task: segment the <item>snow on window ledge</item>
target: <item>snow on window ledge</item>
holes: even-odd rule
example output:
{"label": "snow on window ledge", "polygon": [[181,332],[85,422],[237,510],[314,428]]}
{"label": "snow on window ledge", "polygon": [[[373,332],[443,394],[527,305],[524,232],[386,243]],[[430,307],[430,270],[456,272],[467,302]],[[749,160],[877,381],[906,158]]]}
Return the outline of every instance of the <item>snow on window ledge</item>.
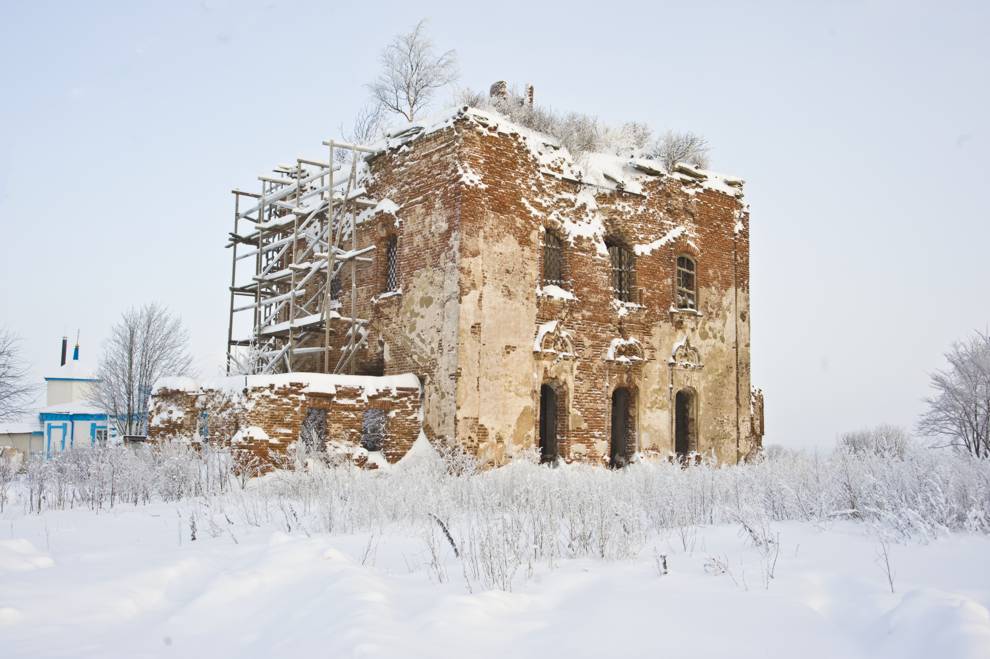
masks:
{"label": "snow on window ledge", "polygon": [[621,318],[632,312],[645,309],[644,305],[632,302],[623,301],[616,298],[612,298],[611,305]]}
{"label": "snow on window ledge", "polygon": [[576,296],[571,292],[557,285],[547,285],[542,287],[538,286],[536,289],[536,295],[539,297],[546,297],[564,300],[577,301]]}
{"label": "snow on window ledge", "polygon": [[384,292],[373,296],[371,300],[373,304],[377,304],[381,302],[389,299],[398,297],[402,296],[403,292],[401,288],[396,290]]}

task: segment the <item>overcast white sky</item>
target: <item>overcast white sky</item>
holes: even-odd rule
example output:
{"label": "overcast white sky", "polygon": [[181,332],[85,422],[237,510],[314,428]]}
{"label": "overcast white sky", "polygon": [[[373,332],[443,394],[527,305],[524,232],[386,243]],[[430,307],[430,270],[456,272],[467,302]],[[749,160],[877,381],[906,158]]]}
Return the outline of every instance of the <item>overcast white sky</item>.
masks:
{"label": "overcast white sky", "polygon": [[541,104],[598,115],[604,121],[642,120],[656,128],[700,131],[713,145],[713,168],[745,177],[752,216],[753,382],[767,393],[767,441],[795,447],[831,443],[841,431],[883,421],[913,426],[932,371],[950,342],[990,323],[989,119],[990,115],[990,4],[981,2],[567,3],[553,9],[534,2],[464,3],[212,2],[6,2],[0,27],[0,245],[0,323],[21,335],[36,377],[57,364],[59,339],[80,329],[84,354],[94,357],[111,324],[127,306],[157,299],[179,313],[190,330],[200,374],[217,374],[225,349],[229,254],[223,247],[231,216],[230,188],[249,185],[269,167],[299,155],[322,156],[321,140],[334,136],[366,99],[363,84],[375,75],[377,52],[391,36],[427,16],[437,45],[458,50],[463,85],[484,90],[495,79],[534,83]]}

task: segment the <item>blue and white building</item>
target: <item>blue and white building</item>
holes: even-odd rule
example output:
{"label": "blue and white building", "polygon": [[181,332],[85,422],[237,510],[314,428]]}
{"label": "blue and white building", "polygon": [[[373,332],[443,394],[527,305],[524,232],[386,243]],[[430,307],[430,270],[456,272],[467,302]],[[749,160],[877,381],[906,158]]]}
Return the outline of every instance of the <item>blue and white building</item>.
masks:
{"label": "blue and white building", "polygon": [[43,454],[49,457],[58,452],[80,448],[90,448],[107,442],[110,437],[111,428],[108,422],[108,415],[88,401],[92,386],[98,381],[93,372],[80,362],[79,344],[75,345],[71,359],[67,359],[67,339],[63,338],[61,365],[45,378],[46,388],[46,405],[29,418],[16,423],[0,424],[0,447],[8,447],[27,454]]}

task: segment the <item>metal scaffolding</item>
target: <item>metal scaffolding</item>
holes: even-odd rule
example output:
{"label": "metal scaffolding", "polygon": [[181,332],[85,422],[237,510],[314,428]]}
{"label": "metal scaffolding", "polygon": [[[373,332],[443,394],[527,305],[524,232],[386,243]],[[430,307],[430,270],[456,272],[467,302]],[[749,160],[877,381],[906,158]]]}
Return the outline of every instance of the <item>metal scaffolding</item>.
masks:
{"label": "metal scaffolding", "polygon": [[[360,185],[364,159],[375,151],[366,147],[326,140],[330,155],[327,162],[297,158],[295,166],[287,165],[274,168],[274,176],[259,176],[260,194],[234,189],[234,224],[227,247],[232,249],[229,317],[227,341],[227,374],[236,366],[240,372],[271,373],[292,371],[308,355],[311,371],[314,355],[325,373],[353,372],[355,355],[367,339],[367,321],[356,317],[358,297],[357,262],[369,262],[374,245],[358,247],[356,226],[360,213],[377,205]],[[346,303],[339,288],[340,275],[350,265],[349,314],[340,314]],[[245,318],[250,311],[251,329],[249,338],[235,338],[235,319]],[[331,337],[339,337],[339,354],[332,354]],[[244,277],[244,269],[250,269],[251,278]]]}

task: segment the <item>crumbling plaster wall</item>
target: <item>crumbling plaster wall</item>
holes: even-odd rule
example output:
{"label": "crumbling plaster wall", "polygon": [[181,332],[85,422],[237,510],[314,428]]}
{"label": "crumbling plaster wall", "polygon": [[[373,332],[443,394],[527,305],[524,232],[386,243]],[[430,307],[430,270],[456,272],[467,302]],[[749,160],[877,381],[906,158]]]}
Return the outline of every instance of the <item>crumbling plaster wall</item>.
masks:
{"label": "crumbling plaster wall", "polygon": [[[461,134],[451,126],[418,139],[407,145],[378,155],[370,161],[371,179],[365,184],[372,199],[390,199],[400,209],[395,213],[380,213],[367,216],[358,226],[357,245],[376,245],[370,262],[356,265],[358,288],[357,318],[369,319],[367,347],[357,356],[356,373],[373,373],[377,365],[383,365],[385,375],[407,372],[419,375],[423,386],[423,427],[429,438],[455,438],[455,396],[457,375],[458,273],[457,262],[461,238],[458,154]],[[397,238],[398,291],[385,291],[385,251],[389,237]],[[346,265],[341,279],[343,316],[350,315],[351,267]],[[337,347],[346,342],[347,337],[336,335],[331,343]]]}
{"label": "crumbling plaster wall", "polygon": [[[540,385],[550,383],[560,395],[560,451],[563,458],[601,463],[609,456],[611,394],[618,385],[634,391],[635,443],[628,449],[665,456],[674,451],[672,400],[681,387],[697,392],[697,449],[729,463],[750,453],[750,428],[748,214],[736,190],[713,189],[682,173],[641,177],[641,189],[622,191],[575,181],[563,170],[533,157],[533,144],[510,132],[474,121],[469,114],[370,160],[369,196],[394,201],[397,211],[367,215],[358,227],[357,245],[377,245],[370,262],[357,264],[357,317],[369,319],[367,344],[355,360],[356,373],[417,373],[423,383],[423,428],[431,439],[454,438],[489,464],[499,464],[537,447]],[[604,242],[606,235],[619,239],[636,251],[636,296],[631,304],[617,303],[611,289],[611,268]],[[565,273],[567,296],[539,290],[544,236],[549,228],[566,239]],[[699,312],[673,311],[675,262],[680,253],[696,258]],[[393,235],[398,244],[399,291],[385,292],[385,245]],[[351,266],[341,276],[342,314],[349,315]],[[533,344],[547,323],[556,323],[541,347]],[[675,346],[686,346],[679,363],[672,363]],[[337,334],[331,344],[339,348],[348,338]],[[622,348],[609,359],[610,349],[617,340]]]}
{"label": "crumbling plaster wall", "polygon": [[[545,381],[561,391],[570,408],[563,423],[560,451],[564,458],[603,462],[609,453],[611,391],[625,385],[635,392],[636,450],[666,455],[673,451],[673,396],[682,387],[692,387],[698,394],[698,450],[730,463],[749,452],[745,444],[749,429],[748,217],[739,199],[671,175],[646,181],[642,195],[602,190],[544,173],[520,138],[469,124],[464,127],[461,167],[474,174],[463,190],[459,340],[458,438],[484,460],[497,464],[522,451],[532,450],[538,442],[539,389]],[[537,294],[545,228],[560,232],[567,239],[566,268],[573,299]],[[605,235],[617,237],[636,250],[637,304],[620,304],[612,298],[610,264],[604,244]],[[699,312],[672,312],[676,255],[691,254],[698,262]],[[573,354],[534,352],[533,342],[541,325],[556,320],[573,347]],[[701,364],[670,365],[674,347],[687,341],[700,357]],[[612,340],[631,340],[641,347],[625,359],[607,360]]]}

